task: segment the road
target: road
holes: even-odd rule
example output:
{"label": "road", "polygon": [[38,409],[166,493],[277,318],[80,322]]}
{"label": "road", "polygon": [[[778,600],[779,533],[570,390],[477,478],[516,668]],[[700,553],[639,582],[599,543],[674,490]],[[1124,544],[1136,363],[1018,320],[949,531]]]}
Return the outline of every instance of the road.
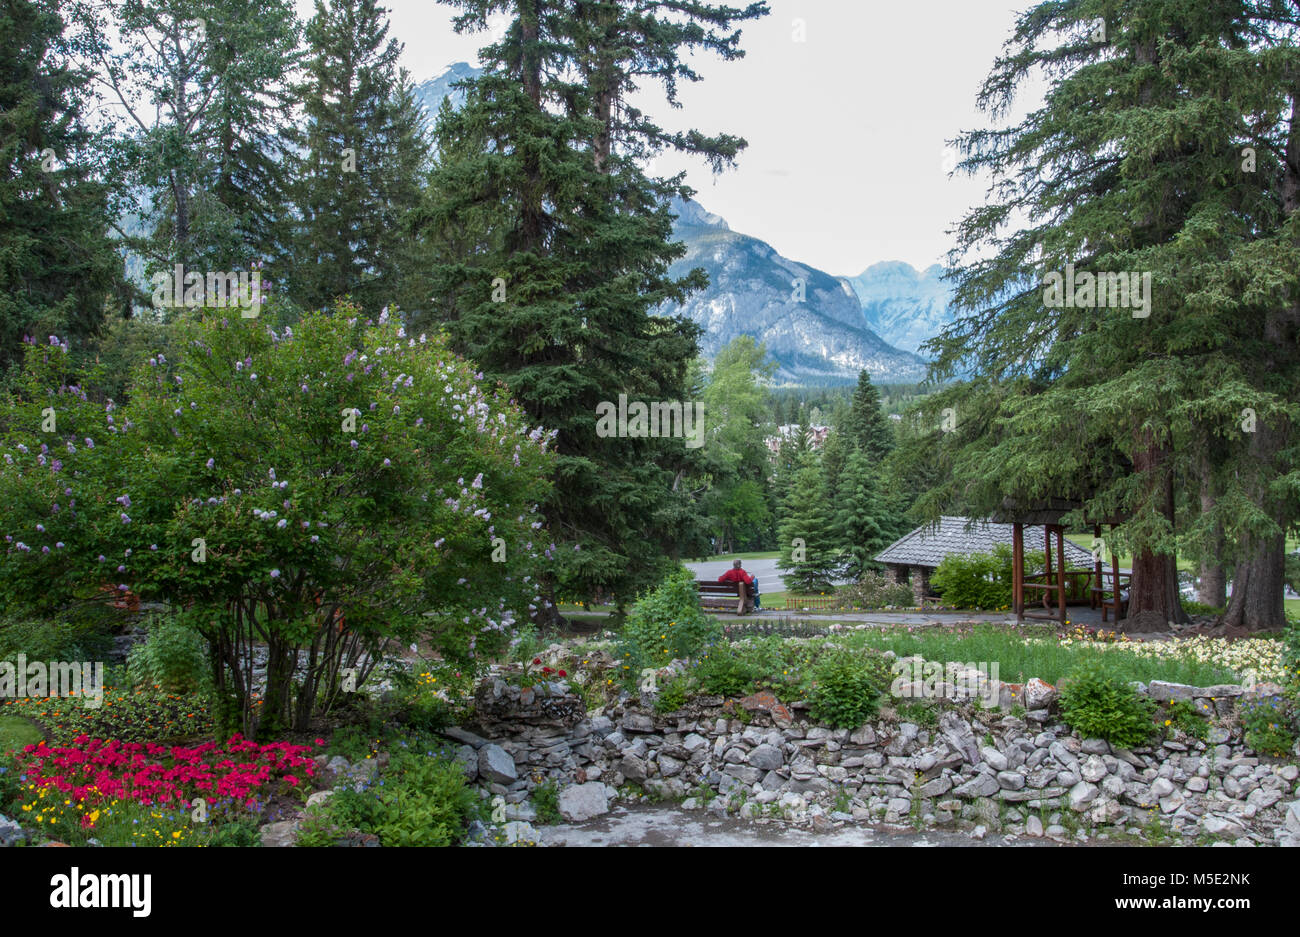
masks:
{"label": "road", "polygon": [[[777,568],[778,559],[774,558],[743,560],[743,567],[750,575],[758,578],[759,582],[760,592],[778,592],[787,590],[785,583]],[[684,565],[691,570],[697,579],[715,579],[733,566],[731,560],[709,560],[711,561],[686,563]],[[848,580],[838,580],[838,585]]]}

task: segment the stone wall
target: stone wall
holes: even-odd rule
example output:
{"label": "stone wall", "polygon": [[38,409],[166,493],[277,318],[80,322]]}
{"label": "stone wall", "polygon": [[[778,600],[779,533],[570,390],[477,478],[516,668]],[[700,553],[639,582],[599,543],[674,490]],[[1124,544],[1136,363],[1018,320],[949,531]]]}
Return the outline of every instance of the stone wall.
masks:
{"label": "stone wall", "polygon": [[[1247,844],[1300,845],[1300,771],[1293,758],[1283,761],[1256,756],[1230,729],[1211,727],[1207,741],[1181,735],[1134,750],[1114,749],[1102,740],[1077,738],[1053,712],[1053,692],[1029,693],[1032,708],[1021,718],[960,703],[946,704],[931,727],[899,720],[890,712],[854,731],[814,725],[799,702],[786,708],[767,692],[736,701],[698,696],[682,711],[664,716],[636,697],[567,726],[505,721],[448,730],[469,775],[485,788],[485,796],[502,796],[510,837],[534,839],[526,825],[536,816],[529,794],[538,784],[553,781],[560,786],[560,810],[568,820],[583,820],[604,813],[617,798],[680,800],[684,809],[704,809],[767,822],[827,829],[854,821],[965,829],[979,838],[990,833],[1067,838],[1143,836],[1149,842],[1158,831],[1191,843],[1207,836]],[[1155,684],[1147,691],[1166,698],[1229,699],[1245,691]]]}

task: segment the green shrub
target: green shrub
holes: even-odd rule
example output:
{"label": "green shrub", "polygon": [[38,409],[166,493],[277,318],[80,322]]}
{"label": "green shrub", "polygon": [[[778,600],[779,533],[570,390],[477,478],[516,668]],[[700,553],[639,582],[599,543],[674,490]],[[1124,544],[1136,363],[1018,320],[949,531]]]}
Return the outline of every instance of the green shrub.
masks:
{"label": "green shrub", "polygon": [[202,840],[207,847],[234,847],[245,848],[261,846],[260,830],[256,818],[249,817],[230,821],[209,824]]}
{"label": "green shrub", "polygon": [[553,824],[561,822],[563,818],[558,807],[559,788],[555,780],[547,780],[533,789],[532,798],[538,822],[545,824]]}
{"label": "green shrub", "polygon": [[1167,723],[1171,728],[1175,728],[1194,738],[1202,740],[1208,738],[1209,725],[1205,716],[1197,704],[1189,700],[1175,700],[1168,703]]}
{"label": "green shrub", "polygon": [[[978,553],[965,555],[952,554],[945,557],[931,578],[931,585],[942,597],[945,605],[961,608],[994,609],[1009,607],[1012,601],[1013,557],[1011,548],[1005,544],[996,544],[993,554]],[[1041,572],[1045,566],[1043,553],[1026,552],[1025,557],[1025,571],[1027,576]]]}
{"label": "green shrub", "polygon": [[1291,753],[1296,741],[1294,726],[1296,714],[1291,702],[1279,696],[1244,702],[1239,709],[1239,717],[1244,728],[1246,745],[1258,753],[1274,757],[1284,757]]}
{"label": "green shrub", "polygon": [[706,693],[727,696],[749,695],[756,687],[756,683],[764,677],[763,670],[737,652],[734,648],[725,645],[712,648],[696,665],[695,676]]}
{"label": "green shrub", "polygon": [[16,616],[0,619],[0,659],[12,660],[21,652],[30,661],[61,661],[104,660],[112,646],[111,629],[119,623],[108,607],[102,609],[91,606],[53,618]]}
{"label": "green shrub", "polygon": [[681,709],[686,703],[688,697],[686,680],[680,676],[666,682],[660,686],[654,705],[656,712],[663,714],[674,712]]}
{"label": "green shrub", "polygon": [[1130,748],[1142,743],[1153,733],[1155,704],[1111,671],[1099,660],[1086,660],[1071,672],[1061,691],[1060,702],[1065,722],[1085,737],[1101,739],[1122,748]]}
{"label": "green shrub", "polygon": [[836,591],[836,609],[898,607],[911,607],[915,605],[914,595],[910,586],[892,582],[880,573],[872,571],[863,571],[857,582],[838,587]]}
{"label": "green shrub", "polygon": [[721,628],[716,619],[700,611],[693,573],[680,567],[653,590],[639,598],[632,608],[623,629],[619,656],[627,670],[622,671],[624,677],[636,678],[644,667],[662,668],[674,659],[694,659],[701,655],[706,646],[721,639]]}
{"label": "green shrub", "polygon": [[1191,600],[1185,599],[1181,599],[1181,605],[1185,613],[1191,616],[1214,615],[1219,616],[1225,613],[1224,607],[1217,607]]}
{"label": "green shrub", "polygon": [[818,661],[813,670],[813,685],[810,697],[810,714],[816,722],[835,728],[859,728],[878,711],[881,689],[873,678],[873,670],[862,656],[844,652],[834,652]]}
{"label": "green shrub", "polygon": [[159,688],[165,692],[182,693],[195,692],[210,683],[210,671],[206,653],[206,645],[199,634],[172,616],[150,616],[146,640],[133,648],[128,659],[127,669],[133,685]]}
{"label": "green shrub", "polygon": [[413,846],[434,847],[455,845],[462,839],[469,821],[476,812],[477,798],[473,790],[466,785],[463,767],[453,760],[401,753],[393,756],[384,784],[378,793],[379,811],[373,829],[383,846]]}

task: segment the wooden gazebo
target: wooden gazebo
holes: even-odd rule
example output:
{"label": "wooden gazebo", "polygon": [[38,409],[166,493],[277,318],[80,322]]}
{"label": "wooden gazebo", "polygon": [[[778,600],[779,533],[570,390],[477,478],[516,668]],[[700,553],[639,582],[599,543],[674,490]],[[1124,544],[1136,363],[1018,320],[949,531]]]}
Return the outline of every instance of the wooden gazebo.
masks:
{"label": "wooden gazebo", "polygon": [[[1117,624],[1123,614],[1122,597],[1123,584],[1116,554],[1111,549],[1111,569],[1105,572],[1100,554],[1093,551],[1093,570],[1089,572],[1067,569],[1063,516],[1079,507],[1079,503],[1063,499],[1052,499],[1035,504],[1017,504],[1007,500],[996,516],[999,521],[1012,524],[1013,580],[1013,609],[1019,621],[1030,619],[1052,621],[1064,626],[1067,620],[1066,606],[1068,596],[1081,590],[1077,580],[1082,576],[1090,577],[1082,585],[1088,589],[1090,607],[1103,609],[1103,621],[1113,610]],[[1045,561],[1043,573],[1028,580],[1025,573],[1025,526],[1043,529]],[[1026,590],[1041,594],[1042,613],[1026,612]],[[1094,539],[1100,539],[1103,523],[1112,529],[1121,521],[1120,517],[1092,521]]]}

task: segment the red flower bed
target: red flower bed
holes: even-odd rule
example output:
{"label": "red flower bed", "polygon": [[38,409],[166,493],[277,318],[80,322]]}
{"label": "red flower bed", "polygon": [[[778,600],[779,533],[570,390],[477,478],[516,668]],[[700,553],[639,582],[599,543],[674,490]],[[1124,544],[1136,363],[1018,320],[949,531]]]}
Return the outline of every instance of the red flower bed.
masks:
{"label": "red flower bed", "polygon": [[91,739],[84,735],[77,738],[72,746],[52,748],[43,743],[27,746],[17,758],[26,781],[41,787],[52,787],[78,801],[102,798],[136,801],[144,805],[189,804],[194,797],[227,798],[252,804],[251,795],[279,782],[296,788],[302,776],[314,775],[309,746],[280,742],[262,745],[235,735],[223,746],[210,742],[192,748]]}

